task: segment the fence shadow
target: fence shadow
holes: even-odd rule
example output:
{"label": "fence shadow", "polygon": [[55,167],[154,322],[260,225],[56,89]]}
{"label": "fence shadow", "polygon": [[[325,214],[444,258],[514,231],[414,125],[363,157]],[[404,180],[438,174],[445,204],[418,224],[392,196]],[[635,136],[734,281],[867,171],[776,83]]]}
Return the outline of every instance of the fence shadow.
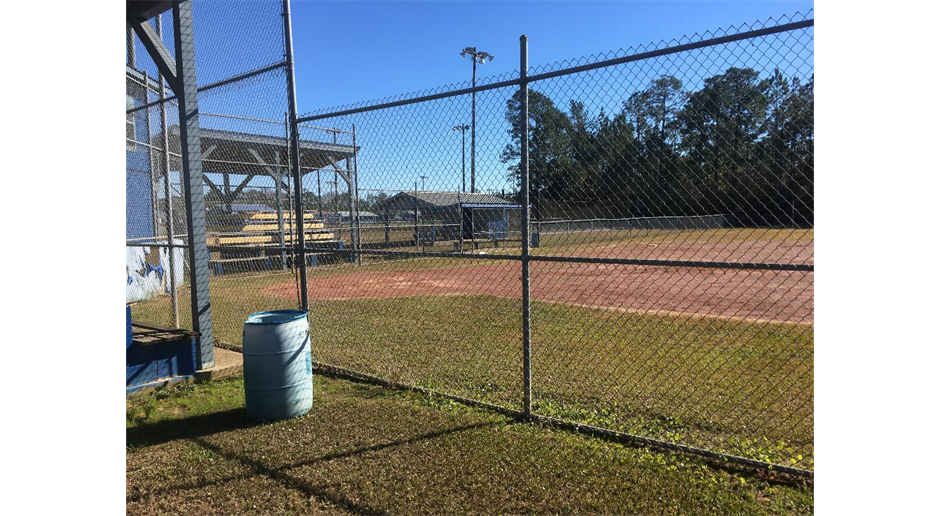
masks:
{"label": "fence shadow", "polygon": [[[129,496],[126,501],[131,502],[156,496],[164,496],[177,492],[200,489],[258,475],[264,476],[277,482],[288,488],[296,490],[311,498],[315,498],[335,505],[356,514],[387,514],[382,508],[366,506],[355,502],[345,496],[313,485],[295,476],[289,474],[289,470],[325,462],[353,457],[376,451],[442,438],[461,432],[492,426],[497,423],[488,422],[472,424],[448,428],[411,437],[322,455],[308,459],[276,467],[267,466],[259,461],[240,453],[226,449],[199,436],[193,436],[189,439],[195,444],[228,460],[236,461],[248,467],[251,472],[233,476],[187,484],[171,488],[159,489],[140,495]],[[240,411],[232,410],[222,414]]]}
{"label": "fence shadow", "polygon": [[126,446],[131,447],[146,447],[182,439],[194,439],[228,431],[248,428],[259,424],[248,417],[243,407],[214,413],[145,424],[132,428],[128,428],[126,432]]}

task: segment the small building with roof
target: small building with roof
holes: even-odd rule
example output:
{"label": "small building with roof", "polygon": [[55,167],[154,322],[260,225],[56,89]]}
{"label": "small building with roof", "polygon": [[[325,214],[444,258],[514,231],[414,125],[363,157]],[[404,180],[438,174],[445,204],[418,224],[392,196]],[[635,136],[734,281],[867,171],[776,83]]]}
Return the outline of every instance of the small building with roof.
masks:
{"label": "small building with roof", "polygon": [[387,225],[390,220],[414,220],[416,228],[415,232],[422,241],[455,240],[504,240],[510,238],[510,234],[519,232],[522,205],[500,196],[487,193],[474,193],[447,191],[403,191],[379,203],[373,208]]}

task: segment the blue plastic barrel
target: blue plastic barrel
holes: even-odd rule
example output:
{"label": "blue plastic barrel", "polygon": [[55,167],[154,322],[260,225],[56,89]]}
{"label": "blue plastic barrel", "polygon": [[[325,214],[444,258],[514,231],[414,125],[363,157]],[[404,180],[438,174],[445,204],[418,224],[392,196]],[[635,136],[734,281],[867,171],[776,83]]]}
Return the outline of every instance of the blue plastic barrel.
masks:
{"label": "blue plastic barrel", "polygon": [[307,312],[299,310],[281,310],[254,313],[247,318],[243,330],[243,356],[246,409],[251,418],[265,421],[291,418],[305,414],[312,408],[313,394],[311,349]]}

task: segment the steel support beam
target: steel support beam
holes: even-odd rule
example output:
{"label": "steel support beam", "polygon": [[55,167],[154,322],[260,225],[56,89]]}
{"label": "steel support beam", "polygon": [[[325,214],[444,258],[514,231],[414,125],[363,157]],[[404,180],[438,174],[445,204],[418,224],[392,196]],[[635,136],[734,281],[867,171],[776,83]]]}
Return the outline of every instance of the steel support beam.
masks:
{"label": "steel support beam", "polygon": [[236,186],[234,190],[231,191],[231,201],[235,201],[240,194],[248,184],[251,179],[256,176],[253,174],[249,174]]}
{"label": "steel support beam", "polygon": [[[179,95],[179,67],[169,51],[164,44],[160,36],[149,22],[145,20],[143,21],[134,21],[130,23],[135,32],[159,70],[176,94]],[[195,70],[193,70],[193,80],[195,80]],[[176,10],[176,6],[174,6],[174,14]],[[178,48],[176,53],[180,54]]]}
{"label": "steel support beam", "polygon": [[[248,148],[249,153],[253,156],[258,163],[275,182],[275,196],[279,244],[281,248],[281,264],[283,269],[287,269],[287,262],[286,251],[284,250],[285,244],[284,221],[282,205],[282,188],[283,184],[282,179],[283,174],[278,165],[273,165],[266,163],[261,155],[254,148]],[[275,150],[275,162],[280,163],[280,150]],[[288,187],[287,192],[291,192]]]}
{"label": "steel support beam", "polygon": [[226,195],[224,191],[217,185],[207,176],[203,176],[205,177],[205,183],[209,186],[211,190],[217,194],[222,202],[225,203],[226,199]]}
{"label": "steel support beam", "polygon": [[[179,329],[179,320],[178,297],[175,281],[177,276],[176,267],[173,205],[172,198],[172,190],[170,172],[170,158],[167,116],[167,103],[160,103],[160,122],[162,142],[164,185],[166,224],[166,231],[168,247],[170,280],[171,301],[173,316],[174,328]],[[162,74],[158,77],[159,87],[159,98],[162,100],[166,98],[166,86]],[[162,18],[158,15],[156,19],[157,32],[162,42]]]}
{"label": "steel support beam", "polygon": [[184,0],[173,4],[174,37],[176,53],[175,68],[171,73],[176,79],[177,85],[174,89],[178,99],[183,187],[187,221],[192,319],[193,330],[200,333],[198,364],[199,369],[209,369],[214,368],[213,333],[209,283],[209,255],[206,238],[205,203],[203,190],[204,178],[202,166],[203,153],[201,148],[197,94],[192,0]]}
{"label": "steel support beam", "polygon": [[[352,181],[350,177],[347,173],[348,171],[343,169],[332,155],[327,154],[326,157],[330,161],[331,165],[341,178],[343,178],[351,190],[352,188]],[[347,158],[347,168],[349,161]]]}
{"label": "steel support beam", "polygon": [[136,70],[136,47],[133,28],[128,24],[126,37],[127,57],[127,65]]}

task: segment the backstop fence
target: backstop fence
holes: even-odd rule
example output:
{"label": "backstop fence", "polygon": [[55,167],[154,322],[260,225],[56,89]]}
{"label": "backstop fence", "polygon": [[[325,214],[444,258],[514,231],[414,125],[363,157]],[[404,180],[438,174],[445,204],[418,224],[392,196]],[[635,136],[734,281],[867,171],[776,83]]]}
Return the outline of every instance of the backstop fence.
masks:
{"label": "backstop fence", "polygon": [[[250,66],[263,71],[223,86],[201,119],[215,340],[238,347],[242,321],[254,310],[301,306],[309,310],[315,362],[321,370],[445,396],[549,424],[809,477],[813,476],[813,12],[540,67],[528,66],[526,37],[521,37],[518,71],[411,95],[309,113],[292,120],[286,61],[272,68],[290,49],[279,14],[282,2],[235,3],[241,9],[270,9],[271,55]],[[166,311],[170,303],[163,298],[141,302],[140,312]],[[467,48],[466,57],[485,69],[483,53]],[[167,238],[160,225],[150,237]]]}

